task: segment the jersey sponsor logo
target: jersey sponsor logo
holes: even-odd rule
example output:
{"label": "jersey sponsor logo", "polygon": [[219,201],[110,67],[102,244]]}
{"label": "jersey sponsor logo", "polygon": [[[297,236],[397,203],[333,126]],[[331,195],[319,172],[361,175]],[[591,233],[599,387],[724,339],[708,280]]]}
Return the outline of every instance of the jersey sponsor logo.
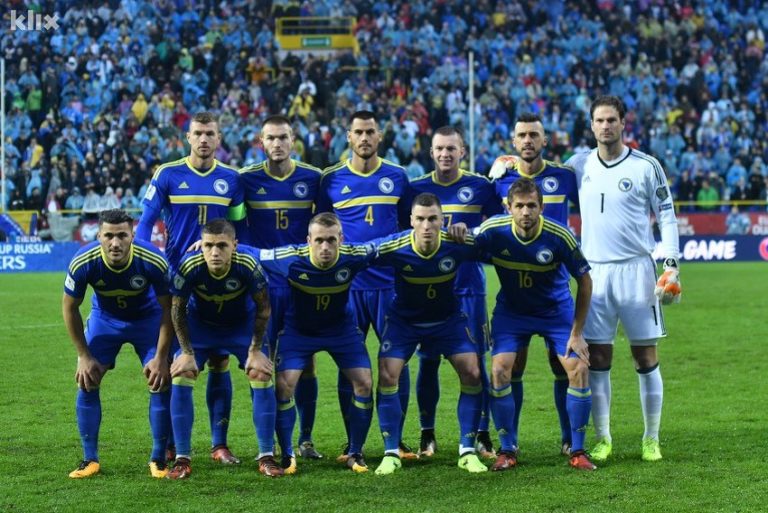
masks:
{"label": "jersey sponsor logo", "polygon": [[224,285],[226,290],[230,291],[234,291],[241,287],[240,281],[234,278],[231,278],[226,280]]}
{"label": "jersey sponsor logo", "polygon": [[267,191],[263,188],[265,187],[261,187],[257,190],[256,194],[261,195],[266,195],[267,193]]}
{"label": "jersey sponsor logo", "polygon": [[102,287],[106,286],[106,283],[101,279],[94,284],[94,286],[98,287]]}
{"label": "jersey sponsor logo", "polygon": [[474,198],[474,194],[473,190],[469,187],[461,187],[457,192],[457,196],[459,200],[463,203],[468,203]]}
{"label": "jersey sponsor logo", "polygon": [[147,279],[141,275],[135,275],[129,280],[130,286],[134,289],[138,290],[143,288],[146,284],[147,283]]}
{"label": "jersey sponsor logo", "polygon": [[385,177],[380,179],[378,183],[378,187],[380,191],[386,194],[392,193],[394,189],[394,183],[389,177]]}
{"label": "jersey sponsor logo", "polygon": [[229,189],[229,184],[223,179],[218,179],[214,181],[213,187],[216,192],[222,195],[223,195],[227,193]]}
{"label": "jersey sponsor logo", "polygon": [[301,273],[298,277],[298,279],[305,280],[309,280],[309,275],[308,277],[307,273]]}
{"label": "jersey sponsor logo", "polygon": [[413,270],[413,268],[409,265],[405,265],[402,270],[408,272],[412,272]]}
{"label": "jersey sponsor logo", "polygon": [[667,187],[662,185],[657,188],[655,192],[656,197],[658,198],[660,202],[662,202],[666,200],[669,196],[669,192]]}
{"label": "jersey sponsor logo", "polygon": [[559,185],[559,181],[554,177],[546,177],[542,182],[542,188],[545,192],[549,193],[553,193],[558,189]]}
{"label": "jersey sponsor logo", "polygon": [[350,269],[346,268],[341,268],[336,272],[335,277],[336,281],[339,283],[344,283],[348,281],[351,275]]}
{"label": "jersey sponsor logo", "polygon": [[156,193],[156,189],[155,185],[150,185],[147,189],[145,195],[145,199],[149,201],[153,199]]}
{"label": "jersey sponsor logo", "polygon": [[455,268],[456,264],[455,260],[451,257],[444,257],[438,262],[438,267],[442,272],[447,273],[451,272]]}
{"label": "jersey sponsor logo", "polygon": [[74,291],[75,287],[75,282],[71,275],[67,274],[67,275],[65,279],[65,287],[69,290]]}
{"label": "jersey sponsor logo", "polygon": [[309,186],[304,182],[299,182],[294,185],[293,190],[294,195],[299,198],[306,198],[309,192]]}
{"label": "jersey sponsor logo", "polygon": [[633,182],[628,178],[623,178],[619,180],[618,187],[622,192],[628,192],[632,189],[633,185]]}
{"label": "jersey sponsor logo", "polygon": [[180,189],[189,189],[189,185],[184,181],[177,187]]}
{"label": "jersey sponsor logo", "polygon": [[177,274],[174,278],[173,280],[173,284],[174,286],[177,290],[181,290],[184,286],[185,282],[185,280],[181,275]]}
{"label": "jersey sponsor logo", "polygon": [[540,250],[536,254],[536,260],[541,264],[548,264],[552,262],[553,258],[553,254],[551,250],[545,248]]}
{"label": "jersey sponsor logo", "polygon": [[341,194],[347,194],[351,192],[351,190],[346,184],[341,190]]}

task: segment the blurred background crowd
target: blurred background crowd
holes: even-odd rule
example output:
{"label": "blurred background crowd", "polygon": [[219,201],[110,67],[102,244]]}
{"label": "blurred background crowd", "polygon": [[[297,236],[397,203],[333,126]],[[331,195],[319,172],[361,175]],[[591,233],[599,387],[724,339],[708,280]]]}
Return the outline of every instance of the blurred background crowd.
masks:
{"label": "blurred background crowd", "polygon": [[[223,140],[217,157],[239,167],[265,159],[258,140],[262,119],[281,112],[292,118],[297,136],[294,157],[322,168],[346,157],[346,119],[354,110],[376,111],[385,137],[379,153],[417,176],[433,169],[428,151],[432,130],[448,123],[468,130],[468,54],[474,52],[476,132],[474,170],[486,174],[497,155],[512,153],[510,133],[517,115],[528,111],[541,115],[550,138],[545,158],[558,161],[590,148],[589,103],[596,94],[616,94],[627,102],[626,143],[656,156],[663,164],[677,200],[704,202],[693,208],[719,210],[718,200],[765,201],[768,178],[768,61],[765,35],[768,30],[768,4],[758,0],[623,0],[574,1],[552,0],[290,1],[229,0],[73,1],[3,2],[3,23],[10,26],[10,10],[60,14],[56,30],[2,30],[0,49],[6,60],[6,179],[9,209],[98,211],[109,207],[137,208],[156,166],[188,154],[184,136],[192,113],[208,109],[220,115]],[[359,50],[311,56],[281,52],[275,37],[275,20],[282,16],[352,16]]]}

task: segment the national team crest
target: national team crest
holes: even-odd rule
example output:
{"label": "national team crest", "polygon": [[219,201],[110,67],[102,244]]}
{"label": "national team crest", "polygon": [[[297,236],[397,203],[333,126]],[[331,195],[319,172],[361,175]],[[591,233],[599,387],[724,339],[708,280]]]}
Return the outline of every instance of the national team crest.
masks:
{"label": "national team crest", "polygon": [[309,190],[308,185],[304,182],[299,182],[294,185],[293,190],[294,195],[299,198],[303,198],[307,197]]}
{"label": "national team crest", "polygon": [[474,195],[473,190],[469,187],[461,187],[457,192],[457,196],[459,200],[463,203],[469,203],[473,199]]}
{"label": "national team crest", "polygon": [[129,282],[131,287],[136,290],[142,289],[146,284],[147,282],[146,278],[141,275],[136,275],[131,278]]}
{"label": "national team crest", "polygon": [[177,274],[174,278],[173,283],[174,287],[178,290],[180,290],[184,287],[185,281],[185,280],[181,275]]}
{"label": "national team crest", "polygon": [[382,353],[386,353],[387,352],[391,349],[392,345],[391,341],[387,340],[384,340],[381,344],[380,348],[380,352]]}
{"label": "national team crest", "polygon": [[392,193],[394,189],[394,182],[389,178],[385,177],[380,179],[378,183],[378,187],[380,191],[386,194]]}
{"label": "national team crest", "polygon": [[229,184],[223,179],[218,179],[214,181],[213,187],[216,192],[222,195],[223,195],[227,193],[229,189]]}
{"label": "national team crest", "polygon": [[552,262],[553,258],[553,254],[551,250],[545,248],[540,250],[536,254],[536,260],[541,264],[548,264]]}
{"label": "national team crest", "polygon": [[628,192],[632,189],[633,185],[633,182],[628,178],[623,178],[619,181],[618,185],[619,189],[623,192]]}
{"label": "national team crest", "polygon": [[231,278],[226,280],[224,285],[226,290],[230,291],[234,291],[241,287],[240,281],[234,278]]}
{"label": "national team crest", "polygon": [[549,193],[553,193],[558,189],[559,185],[559,181],[554,177],[546,177],[542,182],[542,188],[545,192]]}
{"label": "national team crest", "polygon": [[341,269],[340,269],[336,272],[335,277],[336,281],[340,283],[344,283],[348,281],[350,277],[350,270],[347,268],[343,268]]}
{"label": "national team crest", "polygon": [[455,260],[451,257],[444,257],[439,261],[438,266],[441,271],[445,273],[451,272],[456,266]]}

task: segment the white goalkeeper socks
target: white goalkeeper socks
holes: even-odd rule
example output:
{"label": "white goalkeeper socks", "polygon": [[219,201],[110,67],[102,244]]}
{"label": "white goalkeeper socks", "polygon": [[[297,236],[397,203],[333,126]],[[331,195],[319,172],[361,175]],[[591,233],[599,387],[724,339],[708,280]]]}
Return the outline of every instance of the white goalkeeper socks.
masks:
{"label": "white goalkeeper socks", "polygon": [[603,370],[590,370],[589,375],[589,382],[592,394],[592,416],[596,437],[599,440],[605,438],[611,442],[610,427],[611,382],[610,379],[610,368]]}
{"label": "white goalkeeper socks", "polygon": [[644,438],[652,438],[659,441],[659,432],[663,398],[663,383],[658,364],[650,369],[643,369],[638,371],[640,397],[645,429],[644,434]]}

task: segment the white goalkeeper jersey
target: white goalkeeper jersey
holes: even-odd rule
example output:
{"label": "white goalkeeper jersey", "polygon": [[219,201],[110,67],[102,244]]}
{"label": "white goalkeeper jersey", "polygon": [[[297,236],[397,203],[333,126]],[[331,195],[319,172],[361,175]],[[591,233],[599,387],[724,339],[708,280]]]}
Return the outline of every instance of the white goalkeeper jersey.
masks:
{"label": "white goalkeeper jersey", "polygon": [[655,245],[650,214],[655,214],[661,232],[663,256],[678,258],[679,248],[678,227],[671,195],[663,170],[657,159],[637,150],[625,147],[620,157],[612,162],[603,161],[598,155],[597,149],[572,156],[566,164],[575,170],[579,194],[582,225],[581,232],[582,251],[590,263],[615,262],[652,254]]}

